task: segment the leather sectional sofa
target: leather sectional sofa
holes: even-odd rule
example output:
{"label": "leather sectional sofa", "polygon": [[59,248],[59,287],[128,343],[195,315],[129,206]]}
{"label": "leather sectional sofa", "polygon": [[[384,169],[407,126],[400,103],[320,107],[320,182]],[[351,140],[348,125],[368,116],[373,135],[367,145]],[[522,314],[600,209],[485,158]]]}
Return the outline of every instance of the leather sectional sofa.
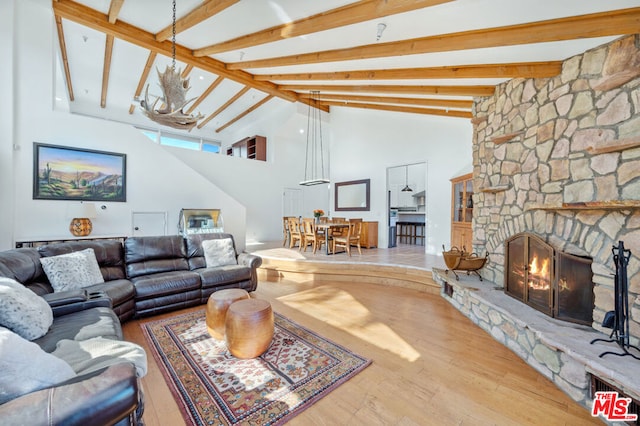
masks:
{"label": "leather sectional sofa", "polygon": [[[237,265],[207,267],[202,243],[206,240],[231,238],[235,252],[232,234],[217,233],[180,236],[128,237],[124,242],[105,240],[56,243],[35,248],[22,248],[0,252],[0,276],[7,277],[19,282],[49,302],[53,309],[54,321],[46,335],[33,341],[48,353],[55,351],[57,342],[63,339],[81,340],[105,334],[115,340],[122,340],[121,323],[133,318],[152,315],[206,303],[210,294],[221,289],[238,287],[253,292],[257,286],[257,269],[262,263],[261,257],[245,253],[237,255]],[[133,367],[126,363],[120,363],[84,376],[80,376],[55,387],[26,394],[0,405],[0,423],[33,424],[136,424],[141,421],[143,406],[142,393]],[[41,265],[40,258],[76,252],[92,247],[105,282],[81,289],[55,293]]]}

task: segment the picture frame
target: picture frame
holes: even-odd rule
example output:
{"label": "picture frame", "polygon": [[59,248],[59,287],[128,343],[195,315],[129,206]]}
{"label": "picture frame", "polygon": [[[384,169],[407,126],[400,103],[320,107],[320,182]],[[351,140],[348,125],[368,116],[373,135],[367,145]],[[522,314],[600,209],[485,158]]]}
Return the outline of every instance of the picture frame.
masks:
{"label": "picture frame", "polygon": [[33,199],[52,200],[108,201],[117,202],[126,202],[126,154],[63,146],[34,142],[33,187]]}
{"label": "picture frame", "polygon": [[370,179],[362,179],[353,181],[337,182],[335,184],[334,209],[336,211],[370,211]]}

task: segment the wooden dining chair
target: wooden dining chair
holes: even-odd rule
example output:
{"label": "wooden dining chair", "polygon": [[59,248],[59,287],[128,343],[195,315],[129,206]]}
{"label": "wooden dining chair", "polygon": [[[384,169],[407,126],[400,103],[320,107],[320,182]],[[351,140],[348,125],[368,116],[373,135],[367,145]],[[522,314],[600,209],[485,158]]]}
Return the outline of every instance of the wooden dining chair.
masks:
{"label": "wooden dining chair", "polygon": [[289,227],[290,243],[289,248],[293,248],[295,246],[295,242],[297,241],[301,250],[304,238],[299,219],[296,217],[289,217],[288,221]]}
{"label": "wooden dining chair", "polygon": [[285,247],[288,240],[290,240],[289,221],[290,216],[284,216],[283,219],[283,247]]}
{"label": "wooden dining chair", "polygon": [[304,251],[306,252],[307,246],[311,245],[314,255],[319,247],[321,248],[325,241],[324,235],[317,232],[316,224],[314,219],[306,220],[308,219],[303,219],[304,235]]}
{"label": "wooden dining chair", "polygon": [[[331,237],[335,236],[342,237],[346,236],[347,232],[347,228],[346,227],[344,228],[335,228],[331,229]],[[331,220],[332,223],[338,224],[347,223],[347,219],[343,217],[333,217]]]}
{"label": "wooden dining chair", "polygon": [[351,246],[357,246],[359,254],[361,254],[360,237],[361,228],[362,222],[358,222],[354,221],[349,223],[349,227],[344,229],[346,229],[346,234],[343,236],[334,236],[332,240],[332,253],[336,254],[336,247],[344,247],[349,256],[351,256]]}

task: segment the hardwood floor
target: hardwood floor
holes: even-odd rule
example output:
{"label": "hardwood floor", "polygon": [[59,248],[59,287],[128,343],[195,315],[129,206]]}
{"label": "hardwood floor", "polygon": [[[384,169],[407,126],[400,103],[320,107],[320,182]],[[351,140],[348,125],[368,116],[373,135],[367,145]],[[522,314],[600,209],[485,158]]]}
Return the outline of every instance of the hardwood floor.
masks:
{"label": "hardwood floor", "polygon": [[[293,419],[291,425],[569,425],[603,424],[549,381],[461,314],[438,295],[417,291],[413,289],[365,283],[314,281],[283,279],[277,282],[261,281],[253,297],[269,300],[274,310],[365,357],[374,360],[370,366]],[[143,382],[146,403],[144,419],[147,426],[184,424],[181,414],[149,350],[149,371]],[[124,325],[125,338],[148,348],[139,323],[161,318],[157,316],[137,321],[130,321]]]}

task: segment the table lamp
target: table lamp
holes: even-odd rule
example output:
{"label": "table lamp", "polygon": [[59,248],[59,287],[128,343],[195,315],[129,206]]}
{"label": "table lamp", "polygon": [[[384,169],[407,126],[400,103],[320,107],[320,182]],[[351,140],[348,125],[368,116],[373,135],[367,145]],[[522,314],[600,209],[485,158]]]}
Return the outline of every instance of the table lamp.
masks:
{"label": "table lamp", "polygon": [[81,202],[78,204],[69,205],[67,212],[68,217],[72,218],[69,227],[70,232],[76,237],[88,236],[92,230],[92,225],[91,218],[95,218],[97,211],[94,203],[87,203]]}

